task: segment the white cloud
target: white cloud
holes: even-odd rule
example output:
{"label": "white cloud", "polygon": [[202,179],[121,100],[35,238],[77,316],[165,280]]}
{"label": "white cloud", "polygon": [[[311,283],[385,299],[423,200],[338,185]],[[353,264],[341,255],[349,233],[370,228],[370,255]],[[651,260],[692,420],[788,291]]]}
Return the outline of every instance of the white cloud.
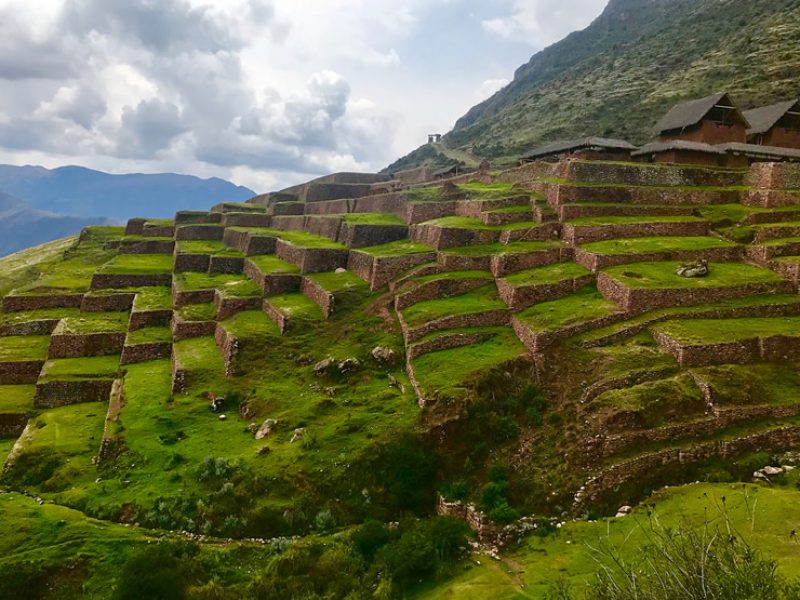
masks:
{"label": "white cloud", "polygon": [[488,31],[505,39],[521,41],[535,47],[540,47],[549,45],[561,39],[567,34],[587,25],[587,16],[598,16],[608,0],[574,0],[567,2],[560,0],[512,0],[510,13],[482,20],[482,25]]}
{"label": "white cloud", "polygon": [[476,100],[481,101],[490,97],[510,83],[510,79],[504,78],[502,79],[491,79],[483,81],[476,94]]}

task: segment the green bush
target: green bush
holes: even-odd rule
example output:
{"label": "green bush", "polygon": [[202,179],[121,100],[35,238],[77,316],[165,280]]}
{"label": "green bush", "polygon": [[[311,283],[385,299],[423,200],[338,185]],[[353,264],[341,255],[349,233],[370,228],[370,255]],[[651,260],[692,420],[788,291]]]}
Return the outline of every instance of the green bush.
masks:
{"label": "green bush", "polygon": [[124,564],[117,585],[115,599],[120,600],[139,600],[145,598],[149,600],[178,600],[186,597],[186,582],[180,568],[180,562],[175,558],[171,546],[159,544],[140,549]]}

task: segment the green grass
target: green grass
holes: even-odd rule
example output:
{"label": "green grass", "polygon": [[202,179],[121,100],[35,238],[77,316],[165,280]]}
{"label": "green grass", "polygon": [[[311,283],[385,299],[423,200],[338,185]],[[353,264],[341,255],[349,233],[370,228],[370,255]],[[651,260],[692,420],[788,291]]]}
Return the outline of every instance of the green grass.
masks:
{"label": "green grass", "polygon": [[99,357],[90,357],[47,360],[40,376],[40,382],[94,379],[112,379],[117,377],[119,370],[119,356],[103,356]]}
{"label": "green grass", "polygon": [[181,367],[190,370],[211,371],[219,373],[224,372],[224,367],[221,356],[213,336],[208,336],[179,341],[174,344],[174,353]]}
{"label": "green grass", "polygon": [[306,276],[311,280],[315,282],[328,292],[335,293],[355,291],[359,291],[368,292],[367,285],[365,281],[350,271],[346,271],[341,273],[331,272],[316,273]]}
{"label": "green grass", "polygon": [[171,290],[167,287],[147,287],[137,291],[132,310],[135,312],[141,312],[163,310],[167,310],[172,308]]}
{"label": "green grass", "polygon": [[113,275],[132,275],[161,274],[172,273],[173,259],[172,255],[146,255],[124,254],[115,257],[98,269],[98,273]]}
{"label": "green grass", "polygon": [[60,322],[54,333],[63,334],[81,334],[115,332],[122,332],[126,331],[129,318],[127,313],[119,312],[112,313],[83,313],[79,316],[67,317]]}
{"label": "green grass", "polygon": [[618,255],[646,253],[705,250],[736,246],[732,242],[709,236],[660,236],[639,238],[619,239],[595,242],[582,245],[581,249],[593,253],[607,255]]}
{"label": "green grass", "polygon": [[496,286],[492,284],[475,289],[462,295],[439,299],[419,302],[401,312],[405,320],[409,326],[417,326],[444,317],[480,313],[492,310],[506,309],[505,303],[498,298]]}
{"label": "green grass", "polygon": [[6,295],[10,291],[34,280],[55,261],[59,261],[65,252],[77,244],[77,237],[68,237],[20,251],[0,259],[0,295]]}
{"label": "green grass", "polygon": [[433,281],[448,280],[484,279],[488,281],[493,280],[493,277],[491,273],[487,271],[446,271],[448,272],[437,273],[413,278],[409,281],[416,283],[425,283]]}
{"label": "green grass", "polygon": [[529,220],[509,224],[493,226],[484,224],[481,220],[475,218],[459,216],[449,216],[427,221],[422,225],[430,225],[443,228],[460,229],[488,230],[493,231],[508,231],[523,228],[534,228],[542,226]]}
{"label": "green grass", "polygon": [[106,409],[105,403],[82,403],[49,410],[36,417],[35,426],[30,429],[32,435],[25,441],[24,452],[44,452],[55,455],[79,458],[82,467],[91,467],[91,457],[98,452]]}
{"label": "green grass", "polygon": [[50,336],[13,336],[11,337],[0,337],[0,362],[18,362],[43,360],[47,358]]}
{"label": "green grass", "polygon": [[56,308],[54,309],[41,309],[30,311],[24,311],[4,313],[0,313],[0,324],[7,325],[12,325],[31,322],[39,320],[58,320],[69,317],[75,317],[81,314],[80,309],[62,309]]}
{"label": "green grass", "polygon": [[300,270],[296,265],[287,262],[274,255],[249,256],[247,260],[253,263],[262,274],[298,274]]}
{"label": "green grass", "polygon": [[401,240],[380,245],[364,248],[359,248],[358,251],[378,257],[402,256],[435,252],[433,248],[422,244],[418,244],[407,240]]}
{"label": "green grass", "polygon": [[648,543],[649,515],[653,515],[666,527],[690,524],[700,528],[707,519],[724,527],[723,514],[727,514],[732,526],[757,549],[777,561],[780,572],[791,577],[800,571],[800,557],[796,551],[796,543],[789,534],[800,517],[800,505],[797,492],[787,487],[767,487],[752,485],[702,483],[672,488],[656,493],[646,505],[636,509],[630,516],[620,519],[568,522],[560,529],[545,536],[529,536],[517,547],[505,553],[506,563],[496,563],[488,557],[479,557],[480,566],[473,562],[452,579],[442,584],[426,586],[411,597],[420,600],[444,600],[448,598],[479,600],[489,597],[499,600],[544,599],[557,579],[564,578],[579,598],[599,568],[591,549],[608,544],[620,549],[626,562],[635,560],[640,547]]}
{"label": "green grass", "polygon": [[191,291],[215,289],[220,291],[225,296],[238,297],[261,296],[261,289],[251,280],[241,275],[196,273],[186,273],[176,274],[174,280],[175,287],[180,291]]}
{"label": "green grass", "polygon": [[130,346],[155,343],[172,342],[172,331],[167,327],[152,327],[150,328],[145,328],[134,331],[128,333],[126,338],[125,345]]}
{"label": "green grass", "polygon": [[20,414],[29,412],[33,407],[33,398],[36,390],[35,385],[0,385],[0,414]]}
{"label": "green grass", "polygon": [[670,321],[656,325],[654,329],[664,332],[684,345],[700,345],[733,342],[739,340],[777,336],[800,337],[800,317],[767,317],[763,318],[713,319],[698,319]]}
{"label": "green grass", "polygon": [[148,219],[145,223],[145,225],[158,226],[170,226],[175,224],[174,219]]}
{"label": "green grass", "polygon": [[332,241],[325,237],[301,231],[285,231],[275,230],[274,235],[298,247],[304,248],[325,249],[339,249],[343,250],[347,249],[345,245]]}
{"label": "green grass", "polygon": [[446,255],[470,257],[487,256],[509,254],[520,254],[548,250],[559,247],[561,242],[531,242],[515,241],[508,244],[471,245],[447,249],[441,252]]}
{"label": "green grass", "polygon": [[784,282],[782,278],[772,271],[763,268],[741,263],[711,263],[709,276],[701,278],[687,278],[677,275],[676,271],[680,266],[682,262],[672,261],[665,262],[638,263],[608,268],[604,272],[625,285],[634,288],[665,289],[675,289],[686,288],[701,289],[727,287],[749,284]]}
{"label": "green grass", "polygon": [[345,223],[357,225],[394,225],[405,226],[406,224],[403,218],[393,213],[351,213],[343,216],[343,220]]}
{"label": "green grass", "polygon": [[591,271],[573,262],[564,262],[535,268],[515,273],[506,277],[505,281],[514,286],[555,283],[563,280],[583,277],[591,274]]}
{"label": "green grass", "polygon": [[783,238],[768,240],[761,243],[760,245],[767,246],[778,246],[797,243],[800,243],[800,237],[790,237],[786,238]]}
{"label": "green grass", "polygon": [[243,253],[228,247],[221,241],[179,241],[177,244],[177,252],[180,254],[188,254],[207,255],[231,257],[243,257]]}
{"label": "green grass", "polygon": [[537,332],[552,332],[576,324],[594,320],[615,314],[618,310],[616,305],[602,296],[592,284],[583,288],[579,292],[557,300],[537,304],[517,314],[518,319]]}
{"label": "green grass", "polygon": [[530,205],[525,205],[521,206],[515,206],[502,208],[492,209],[485,212],[495,214],[506,214],[527,213],[531,213],[532,209]]}
{"label": "green grass", "polygon": [[702,205],[695,208],[703,218],[713,223],[738,223],[749,215],[758,212],[762,210],[740,204],[726,204],[722,205]]}
{"label": "green grass", "polygon": [[424,354],[413,361],[415,375],[421,383],[426,397],[455,397],[463,393],[471,378],[526,354],[526,349],[519,340],[510,327],[496,329],[495,335],[476,344]]}
{"label": "green grass", "polygon": [[210,303],[194,304],[181,307],[177,311],[178,316],[185,321],[197,322],[200,321],[215,321],[217,309],[213,302],[208,302]]}
{"label": "green grass", "polygon": [[689,223],[704,222],[704,219],[688,216],[605,216],[601,217],[584,217],[568,221],[569,224],[578,227],[613,225],[638,224],[661,223]]}
{"label": "green grass", "polygon": [[316,303],[301,293],[287,293],[268,297],[267,300],[271,305],[285,315],[293,319],[312,320],[321,320],[324,318],[320,308]]}
{"label": "green grass", "polygon": [[221,322],[226,331],[240,339],[255,339],[265,343],[268,338],[276,338],[280,336],[279,330],[276,324],[262,311],[243,311]]}

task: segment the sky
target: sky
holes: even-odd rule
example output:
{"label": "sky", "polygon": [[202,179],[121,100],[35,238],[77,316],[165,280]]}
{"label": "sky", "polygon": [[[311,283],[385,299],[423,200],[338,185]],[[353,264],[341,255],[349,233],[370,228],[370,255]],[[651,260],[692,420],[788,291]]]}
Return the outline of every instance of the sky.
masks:
{"label": "sky", "polygon": [[427,133],[446,133],[467,110],[504,86],[533,53],[588,25],[602,10],[607,0],[0,0],[0,163],[40,165],[51,168],[71,164],[112,172],[172,172],[227,179],[264,193],[327,173],[346,170],[377,171],[427,141]]}

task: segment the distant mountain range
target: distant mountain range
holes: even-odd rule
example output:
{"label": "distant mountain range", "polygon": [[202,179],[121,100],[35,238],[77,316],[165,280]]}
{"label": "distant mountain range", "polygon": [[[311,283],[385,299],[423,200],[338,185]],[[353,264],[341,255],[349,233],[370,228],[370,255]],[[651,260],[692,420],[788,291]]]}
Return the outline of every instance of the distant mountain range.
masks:
{"label": "distant mountain range", "polygon": [[51,170],[36,166],[0,165],[0,255],[76,233],[85,225],[122,222],[132,217],[146,215],[155,218],[171,218],[177,210],[205,210],[222,201],[243,201],[255,195],[254,191],[218,178],[202,179],[192,176],[173,174],[129,174],[115,175],[75,166],[69,166]]}

